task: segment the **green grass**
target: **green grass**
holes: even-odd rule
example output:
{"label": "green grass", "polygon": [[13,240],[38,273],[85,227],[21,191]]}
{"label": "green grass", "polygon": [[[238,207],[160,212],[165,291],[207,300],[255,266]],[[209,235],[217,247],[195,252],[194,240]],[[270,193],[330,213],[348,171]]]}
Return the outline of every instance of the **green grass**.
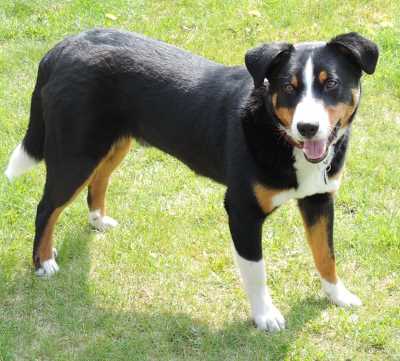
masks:
{"label": "green grass", "polygon": [[[0,166],[4,169],[12,150],[22,137],[27,126],[30,97],[33,88],[38,62],[45,52],[64,36],[92,27],[116,27],[144,33],[226,64],[241,64],[246,50],[260,42],[278,40],[296,41],[326,39],[345,31],[358,31],[380,44],[381,56],[376,74],[364,78],[364,97],[355,125],[347,168],[336,209],[336,246],[339,273],[344,281],[364,302],[363,308],[347,310],[332,306],[323,298],[295,204],[291,203],[281,208],[266,224],[263,237],[270,288],[277,305],[288,321],[288,330],[272,335],[258,331],[250,324],[248,304],[231,260],[230,237],[222,204],[224,188],[196,175],[172,158],[154,149],[135,146],[113,178],[108,199],[109,214],[120,221],[120,227],[106,234],[94,233],[88,226],[85,198],[83,194],[65,211],[56,229],[56,236],[61,272],[49,281],[34,277],[30,259],[36,206],[41,194],[44,178],[43,165],[11,184],[0,178],[0,360],[333,360],[400,360],[400,169],[398,165],[400,129],[400,4],[395,0],[357,1],[219,1],[215,0],[177,1],[112,0],[108,1],[72,0],[2,0],[0,6]],[[106,14],[114,14],[117,20],[109,19]]]}

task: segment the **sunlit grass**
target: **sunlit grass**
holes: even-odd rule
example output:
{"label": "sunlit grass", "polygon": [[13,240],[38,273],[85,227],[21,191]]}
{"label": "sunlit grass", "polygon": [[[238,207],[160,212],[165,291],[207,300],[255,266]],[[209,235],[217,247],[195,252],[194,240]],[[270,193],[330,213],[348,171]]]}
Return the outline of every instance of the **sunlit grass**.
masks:
{"label": "sunlit grass", "polygon": [[399,217],[400,171],[398,164],[400,129],[400,7],[396,1],[219,1],[215,0],[175,1],[3,0],[0,5],[0,163],[4,169],[10,153],[23,136],[28,120],[29,103],[39,61],[46,51],[65,36],[92,27],[115,27],[143,33],[226,64],[242,64],[245,51],[261,41],[296,41],[327,39],[345,31],[358,31],[380,44],[381,56],[376,74],[365,78],[362,104],[355,124],[344,182],[337,199],[335,237],[339,272],[344,281],[365,303],[358,310],[343,310],[328,304],[322,296],[312,261],[304,239],[300,218],[294,203],[288,204],[274,214],[264,228],[264,246],[271,293],[288,321],[288,330],[272,336],[258,331],[250,324],[248,305],[231,260],[230,237],[222,204],[224,188],[196,175],[177,161],[157,150],[136,145],[114,176],[108,199],[109,214],[119,220],[120,227],[106,234],[93,233],[88,226],[85,194],[81,195],[64,213],[57,227],[56,236],[61,272],[51,280],[41,280],[34,277],[30,261],[36,205],[41,195],[44,178],[43,165],[11,184],[0,178],[0,360],[375,360],[400,360],[400,326],[400,221]]}

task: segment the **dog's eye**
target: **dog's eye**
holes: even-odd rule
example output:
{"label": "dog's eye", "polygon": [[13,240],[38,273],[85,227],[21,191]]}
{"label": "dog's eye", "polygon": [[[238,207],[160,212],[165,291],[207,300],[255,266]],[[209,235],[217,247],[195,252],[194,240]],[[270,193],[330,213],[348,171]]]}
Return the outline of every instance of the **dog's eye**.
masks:
{"label": "dog's eye", "polygon": [[295,90],[295,88],[291,83],[287,83],[285,84],[284,84],[283,88],[284,92],[288,94],[292,94]]}
{"label": "dog's eye", "polygon": [[338,81],[337,81],[333,79],[328,79],[325,84],[325,88],[328,90],[330,90],[336,88],[338,84]]}

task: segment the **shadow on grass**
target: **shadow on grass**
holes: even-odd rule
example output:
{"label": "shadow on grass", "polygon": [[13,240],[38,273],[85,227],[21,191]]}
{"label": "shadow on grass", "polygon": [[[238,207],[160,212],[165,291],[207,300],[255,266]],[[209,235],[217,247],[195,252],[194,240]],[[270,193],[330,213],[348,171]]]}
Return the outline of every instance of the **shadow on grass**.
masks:
{"label": "shadow on grass", "polygon": [[96,303],[96,293],[105,291],[97,289],[88,281],[90,268],[88,244],[94,236],[92,232],[86,230],[78,234],[67,234],[59,250],[62,272],[50,280],[37,279],[29,271],[12,280],[3,280],[9,284],[2,290],[7,291],[10,312],[1,326],[5,331],[0,352],[1,360],[158,360],[282,360],[289,356],[291,345],[296,340],[305,324],[319,315],[322,310],[327,307],[327,303],[311,298],[304,299],[294,305],[287,316],[288,330],[272,335],[256,330],[250,322],[240,322],[228,323],[219,331],[211,330],[205,323],[194,320],[186,314],[172,313],[161,313],[150,305],[147,312],[130,310],[119,310],[114,304],[109,307]]}

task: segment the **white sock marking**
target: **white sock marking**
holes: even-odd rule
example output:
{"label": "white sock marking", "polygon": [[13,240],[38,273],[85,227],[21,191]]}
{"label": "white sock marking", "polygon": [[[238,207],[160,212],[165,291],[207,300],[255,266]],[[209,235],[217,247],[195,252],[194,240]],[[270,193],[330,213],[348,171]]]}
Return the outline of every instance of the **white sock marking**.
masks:
{"label": "white sock marking", "polygon": [[285,321],[279,310],[274,306],[266,284],[266,278],[265,265],[263,259],[257,262],[249,261],[240,256],[234,247],[234,252],[235,260],[240,272],[244,287],[250,302],[252,315],[254,321],[258,329],[266,330],[273,332],[281,330],[285,328]]}
{"label": "white sock marking", "polygon": [[59,271],[59,267],[56,261],[53,258],[51,259],[44,261],[40,268],[36,270],[36,275],[42,277],[47,276],[51,276],[54,274]]}
{"label": "white sock marking", "polygon": [[29,155],[20,143],[14,150],[10,158],[5,174],[10,181],[26,172],[33,167],[39,162]]}
{"label": "white sock marking", "polygon": [[118,224],[118,222],[112,218],[107,216],[102,216],[100,211],[98,208],[97,210],[91,211],[89,213],[89,223],[97,230],[102,232],[107,230],[107,229],[116,227]]}
{"label": "white sock marking", "polygon": [[322,287],[328,298],[335,304],[341,307],[356,306],[361,306],[362,304],[361,300],[355,295],[346,289],[344,285],[340,280],[335,284],[329,282],[321,278]]}

